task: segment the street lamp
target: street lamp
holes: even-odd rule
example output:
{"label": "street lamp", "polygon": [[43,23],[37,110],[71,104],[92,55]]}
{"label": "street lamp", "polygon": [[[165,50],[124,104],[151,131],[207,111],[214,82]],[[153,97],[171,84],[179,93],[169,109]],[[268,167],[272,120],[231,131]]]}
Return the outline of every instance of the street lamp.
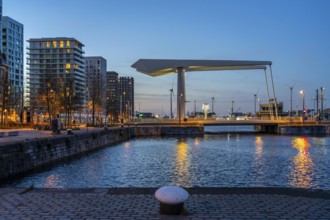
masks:
{"label": "street lamp", "polygon": [[180,94],[179,99],[179,107],[178,105],[179,109],[179,114],[180,112],[179,117],[179,124],[181,124],[181,104],[182,100],[181,100],[183,96],[183,94]]}
{"label": "street lamp", "polygon": [[302,110],[303,114],[302,112],[303,118],[304,121],[305,113],[305,104],[304,91],[302,90],[301,89],[300,93],[302,96]]}
{"label": "street lamp", "polygon": [[289,116],[293,115],[292,114],[292,94],[293,86],[291,86],[290,89],[290,112]]}
{"label": "street lamp", "polygon": [[196,118],[196,100],[194,100],[194,115]]}
{"label": "street lamp", "polygon": [[254,94],[254,111],[256,117],[257,102],[257,94]]}
{"label": "street lamp", "polygon": [[322,87],[320,89],[320,96],[321,106],[320,119],[323,120],[323,105],[324,97],[323,90],[326,88]]}

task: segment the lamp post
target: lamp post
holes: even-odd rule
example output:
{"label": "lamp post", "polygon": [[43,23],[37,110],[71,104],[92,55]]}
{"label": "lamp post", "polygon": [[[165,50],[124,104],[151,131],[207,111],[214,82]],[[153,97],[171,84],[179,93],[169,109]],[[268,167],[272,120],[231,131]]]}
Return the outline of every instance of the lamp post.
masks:
{"label": "lamp post", "polygon": [[318,89],[316,89],[316,110],[315,114],[319,117],[319,96]]}
{"label": "lamp post", "polygon": [[196,100],[194,100],[194,115],[196,118]]}
{"label": "lamp post", "polygon": [[254,94],[254,112],[256,117],[256,110],[257,106],[256,108],[257,102],[257,94]]}
{"label": "lamp post", "polygon": [[292,94],[293,86],[291,86],[290,89],[290,112],[289,116],[291,116],[292,112]]}
{"label": "lamp post", "polygon": [[[181,100],[183,96],[183,94],[180,94],[179,99],[179,103],[178,107],[179,111],[181,113],[182,110],[181,109],[182,105],[181,107],[182,100]],[[181,124],[181,115],[180,113],[179,115],[179,124]]]}
{"label": "lamp post", "polygon": [[302,96],[302,113],[303,119],[304,121],[305,113],[305,104],[304,91],[302,90],[301,89],[300,93]]}
{"label": "lamp post", "polygon": [[320,95],[321,107],[320,116],[320,120],[323,120],[323,105],[324,97],[323,90],[326,88],[322,87],[320,89]]}

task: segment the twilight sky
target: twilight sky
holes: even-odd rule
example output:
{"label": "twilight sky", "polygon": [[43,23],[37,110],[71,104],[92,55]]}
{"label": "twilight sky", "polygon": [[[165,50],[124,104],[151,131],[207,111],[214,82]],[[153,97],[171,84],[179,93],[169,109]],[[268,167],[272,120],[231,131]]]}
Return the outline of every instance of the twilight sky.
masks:
{"label": "twilight sky", "polygon": [[[212,59],[235,60],[264,60],[273,62],[272,66],[277,99],[284,102],[284,110],[290,109],[290,86],[294,86],[293,91],[293,110],[302,108],[302,98],[298,91],[305,90],[306,108],[315,108],[315,90],[325,86],[325,108],[329,107],[330,57],[330,0],[155,0],[45,0],[3,0],[3,15],[9,16],[25,25],[25,39],[47,37],[73,37],[84,43],[85,56],[101,56],[107,59],[107,70],[116,71],[122,76],[132,76],[135,80],[135,110],[169,114],[170,90],[173,85],[176,94],[176,74],[158,77],[151,77],[135,71],[130,66],[140,58],[161,59]],[[211,98],[215,96],[215,111],[218,115],[227,114],[234,100],[234,111],[254,112],[254,93],[258,95],[262,103],[267,100],[266,86],[263,71],[256,70],[252,71],[234,71],[188,72],[186,76],[187,110],[193,111],[195,99],[198,111],[203,103],[211,103]],[[176,113],[176,102],[174,101],[174,110]]]}

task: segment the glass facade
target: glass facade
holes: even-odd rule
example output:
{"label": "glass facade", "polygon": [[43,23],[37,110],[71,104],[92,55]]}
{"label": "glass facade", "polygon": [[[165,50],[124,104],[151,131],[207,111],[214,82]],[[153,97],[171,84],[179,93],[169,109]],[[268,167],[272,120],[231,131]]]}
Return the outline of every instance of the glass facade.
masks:
{"label": "glass facade", "polygon": [[38,39],[32,39],[28,40],[29,44],[27,61],[29,66],[27,70],[29,83],[30,105],[31,111],[35,111],[35,114],[50,114],[49,101],[48,102],[50,92],[54,93],[54,97],[52,97],[52,101],[56,102],[52,111],[58,114],[66,114],[68,110],[73,111],[82,110],[86,103],[85,98],[86,83],[85,82],[85,66],[84,53],[83,49],[84,45],[80,42],[73,38],[40,38]]}
{"label": "glass facade", "polygon": [[8,99],[10,111],[10,114],[13,114],[14,112],[19,113],[21,112],[23,107],[24,93],[24,54],[23,50],[24,42],[24,28],[22,24],[9,17],[5,16],[2,19],[2,51],[6,58],[6,62],[8,66],[8,85],[9,83]]}
{"label": "glass facade", "polygon": [[88,111],[91,112],[93,108],[95,113],[99,116],[106,116],[106,92],[105,88],[106,80],[107,60],[102,57],[85,57],[86,71],[86,85],[87,89],[86,94],[86,99],[88,103]]}

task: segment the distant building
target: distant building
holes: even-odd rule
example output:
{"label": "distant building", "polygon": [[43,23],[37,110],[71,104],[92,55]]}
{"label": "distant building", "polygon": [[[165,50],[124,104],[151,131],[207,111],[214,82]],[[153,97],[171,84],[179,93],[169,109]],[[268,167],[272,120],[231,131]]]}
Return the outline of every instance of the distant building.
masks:
{"label": "distant building", "polygon": [[[0,0],[0,36],[2,36],[2,0]],[[0,52],[2,52],[2,37],[0,37]]]}
{"label": "distant building", "polygon": [[95,119],[96,114],[101,121],[102,115],[106,115],[106,81],[107,61],[103,57],[97,56],[90,56],[85,58],[86,72],[86,83],[87,89],[86,94],[86,98],[88,105],[88,111],[92,113],[95,116],[92,120],[94,125]]}
{"label": "distant building", "polygon": [[323,119],[328,120],[330,119],[330,108],[326,108],[328,109],[324,109],[323,112]]}
{"label": "distant building", "polygon": [[120,107],[119,105],[120,111],[120,118],[123,119],[128,120],[133,119],[134,115],[134,78],[132,77],[119,77],[118,85],[119,89],[118,88],[119,94],[119,99]]}
{"label": "distant building", "polygon": [[106,86],[107,112],[107,116],[110,122],[120,122],[121,119],[128,120],[133,119],[134,115],[134,77],[119,77],[118,73],[114,71],[108,71],[106,75]]}
{"label": "distant building", "polygon": [[[275,113],[275,104],[273,103],[269,103],[265,104],[260,104],[259,108],[259,112],[257,112],[257,115],[260,117],[270,117],[271,115],[273,116],[277,115]],[[279,116],[283,115],[283,102],[277,102],[276,104],[277,108],[277,112]]]}
{"label": "distant building", "polygon": [[71,119],[67,116],[71,115],[75,112],[81,112],[86,105],[85,97],[86,91],[85,66],[84,53],[83,49],[84,45],[74,38],[59,37],[57,38],[38,38],[28,40],[29,44],[27,53],[28,55],[27,61],[29,66],[27,72],[29,81],[30,109],[34,116],[45,116],[61,114],[65,116],[65,123],[69,124]]}
{"label": "distant building", "polygon": [[4,125],[5,123],[9,107],[8,109],[8,67],[4,58],[3,54],[0,53],[0,125]]}
{"label": "distant building", "polygon": [[22,24],[9,17],[5,16],[2,19],[2,51],[6,58],[8,69],[9,96],[8,99],[9,110],[9,114],[13,116],[12,120],[15,121],[16,119],[16,114],[19,115],[23,112],[24,92],[24,75],[23,71],[24,67],[23,46],[23,35],[24,33]]}
{"label": "distant building", "polygon": [[118,82],[119,78],[118,77],[118,73],[114,71],[108,71],[106,74],[106,104],[106,110],[107,108],[106,114],[110,122],[118,122],[118,117],[120,109],[119,106],[120,105],[119,100],[119,91]]}

